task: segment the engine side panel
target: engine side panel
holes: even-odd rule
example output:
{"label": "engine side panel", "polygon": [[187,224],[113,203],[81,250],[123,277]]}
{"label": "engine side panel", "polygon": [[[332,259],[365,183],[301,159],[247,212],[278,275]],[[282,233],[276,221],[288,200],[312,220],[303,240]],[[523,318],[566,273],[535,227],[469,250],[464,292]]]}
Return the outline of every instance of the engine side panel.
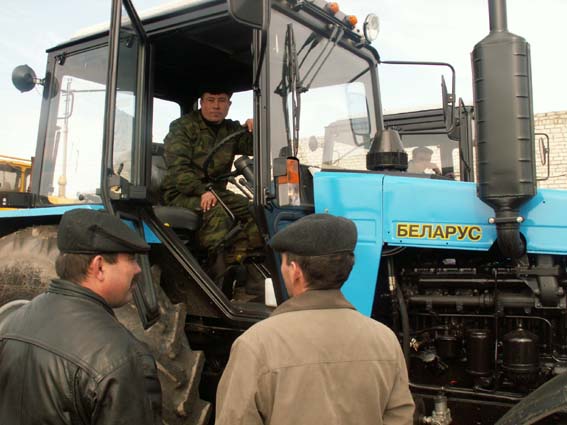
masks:
{"label": "engine side panel", "polygon": [[[322,171],[314,175],[315,212],[339,215],[352,219],[357,225],[359,233],[359,242],[356,249],[356,263],[352,273],[343,290],[348,299],[364,314],[370,315],[375,293],[375,284],[383,245],[427,248],[489,251],[496,239],[496,228],[487,222],[495,213],[476,196],[476,184],[449,180],[386,175],[375,173],[358,173]],[[521,213],[525,220],[520,228],[527,241],[528,252],[535,254],[567,254],[567,246],[563,242],[567,237],[567,216],[561,213],[567,208],[567,192],[541,189],[535,197],[522,208]]]}

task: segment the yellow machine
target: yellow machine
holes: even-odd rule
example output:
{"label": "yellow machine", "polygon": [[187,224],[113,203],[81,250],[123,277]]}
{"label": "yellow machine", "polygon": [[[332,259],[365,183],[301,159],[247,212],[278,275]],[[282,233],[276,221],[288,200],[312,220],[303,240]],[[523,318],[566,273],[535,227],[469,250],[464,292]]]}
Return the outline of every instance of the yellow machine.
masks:
{"label": "yellow machine", "polygon": [[10,191],[15,192],[26,192],[29,186],[32,166],[31,160],[8,156],[0,155],[0,192],[6,192]]}
{"label": "yellow machine", "polygon": [[32,166],[32,161],[28,159],[24,159],[5,155],[0,155],[0,210],[14,209],[26,206],[29,193],[27,193],[30,186]]}

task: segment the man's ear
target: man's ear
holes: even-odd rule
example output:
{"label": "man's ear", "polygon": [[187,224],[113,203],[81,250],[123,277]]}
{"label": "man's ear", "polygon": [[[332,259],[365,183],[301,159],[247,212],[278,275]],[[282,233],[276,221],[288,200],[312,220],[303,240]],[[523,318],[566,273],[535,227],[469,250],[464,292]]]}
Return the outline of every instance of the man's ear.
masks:
{"label": "man's ear", "polygon": [[294,279],[295,280],[302,276],[303,274],[301,269],[295,261],[291,261],[290,265],[292,269],[292,275]]}
{"label": "man's ear", "polygon": [[292,262],[292,271],[294,291],[294,295],[299,295],[307,290],[307,283],[304,274],[302,270],[296,262]]}
{"label": "man's ear", "polygon": [[100,255],[96,255],[91,261],[88,268],[88,273],[92,276],[98,280],[102,280],[104,275],[103,264],[104,266],[104,261],[102,256]]}

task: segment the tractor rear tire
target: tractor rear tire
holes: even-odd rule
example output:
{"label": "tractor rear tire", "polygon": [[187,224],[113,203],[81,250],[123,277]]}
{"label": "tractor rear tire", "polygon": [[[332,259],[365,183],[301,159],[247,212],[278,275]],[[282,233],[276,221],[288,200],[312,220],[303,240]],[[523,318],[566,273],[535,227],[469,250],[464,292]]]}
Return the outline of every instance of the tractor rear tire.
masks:
{"label": "tractor rear tire", "polygon": [[[156,360],[162,392],[163,404],[163,423],[167,425],[204,425],[208,423],[212,408],[211,404],[199,398],[199,384],[204,361],[203,351],[192,351],[184,331],[186,309],[184,304],[173,305],[158,284],[160,272],[158,266],[152,266],[152,276],[158,299],[161,316],[159,321],[147,330],[143,330],[136,308],[133,303],[115,310],[118,319],[140,340],[146,343]],[[15,300],[29,300],[45,291],[51,279],[56,277],[54,263],[59,252],[57,248],[57,226],[39,226],[26,228],[0,238],[0,307]]]}
{"label": "tractor rear tire", "polygon": [[26,228],[0,238],[0,306],[14,300],[21,299],[29,300],[45,291],[51,279],[56,277],[54,264],[59,251],[56,244],[57,226],[39,226]]}

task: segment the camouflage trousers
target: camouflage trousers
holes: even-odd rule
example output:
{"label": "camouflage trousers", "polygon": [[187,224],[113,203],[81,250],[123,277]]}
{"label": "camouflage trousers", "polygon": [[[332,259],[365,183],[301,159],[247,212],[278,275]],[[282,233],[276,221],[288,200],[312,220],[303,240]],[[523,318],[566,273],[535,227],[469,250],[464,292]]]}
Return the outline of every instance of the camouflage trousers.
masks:
{"label": "camouflage trousers", "polygon": [[[228,190],[216,190],[221,199],[232,213],[239,219],[242,229],[223,244],[222,242],[224,238],[232,228],[232,220],[222,206],[218,203],[208,211],[202,213],[202,223],[198,234],[199,244],[208,251],[209,255],[217,255],[223,253],[227,264],[238,262],[249,253],[263,249],[264,244],[254,220],[249,210],[250,203],[247,198]],[[179,196],[170,204],[196,210],[200,205],[200,197]]]}

